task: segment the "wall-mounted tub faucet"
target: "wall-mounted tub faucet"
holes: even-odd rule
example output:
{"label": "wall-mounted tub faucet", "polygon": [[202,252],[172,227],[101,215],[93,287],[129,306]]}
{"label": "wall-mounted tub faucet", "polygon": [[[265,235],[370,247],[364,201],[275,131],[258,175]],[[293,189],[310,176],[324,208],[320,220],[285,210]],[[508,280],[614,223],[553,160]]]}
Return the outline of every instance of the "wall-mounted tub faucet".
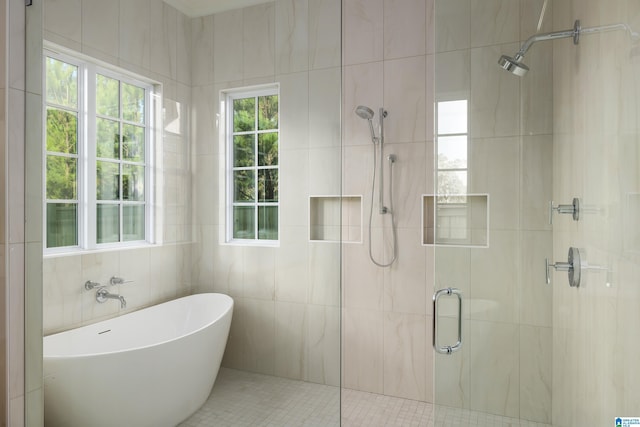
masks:
{"label": "wall-mounted tub faucet", "polygon": [[125,297],[121,295],[113,294],[109,293],[106,287],[100,287],[96,292],[96,301],[99,303],[103,303],[107,301],[107,299],[115,299],[120,301],[121,307],[123,310],[126,306],[126,302]]}

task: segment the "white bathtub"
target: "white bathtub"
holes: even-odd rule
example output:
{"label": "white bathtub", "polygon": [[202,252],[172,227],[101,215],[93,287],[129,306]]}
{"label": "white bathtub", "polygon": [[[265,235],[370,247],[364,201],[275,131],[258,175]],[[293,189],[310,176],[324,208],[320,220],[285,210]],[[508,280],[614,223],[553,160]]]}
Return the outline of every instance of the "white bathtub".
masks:
{"label": "white bathtub", "polygon": [[46,427],[144,427],[175,426],[196,411],[206,400],[212,388],[220,366],[231,322],[233,301],[230,297],[220,294],[197,294],[172,301],[87,326],[53,335],[44,338],[44,391],[45,423]]}

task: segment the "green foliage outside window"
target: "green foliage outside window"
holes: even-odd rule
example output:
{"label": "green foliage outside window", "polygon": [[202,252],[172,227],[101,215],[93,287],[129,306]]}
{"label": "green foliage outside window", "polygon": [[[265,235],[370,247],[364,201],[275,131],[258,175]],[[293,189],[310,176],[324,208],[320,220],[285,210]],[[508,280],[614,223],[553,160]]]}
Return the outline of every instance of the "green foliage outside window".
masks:
{"label": "green foliage outside window", "polygon": [[[86,150],[82,158],[95,149],[95,199],[96,243],[106,243],[145,240],[146,158],[147,120],[146,89],[142,86],[133,84],[108,76],[90,71],[88,65],[76,65],[47,56],[45,62],[46,138],[45,142],[46,178],[45,188],[46,204],[46,236],[47,248],[77,246],[79,241],[79,182],[85,175],[80,175],[79,165],[81,152],[80,147]],[[79,136],[87,133],[87,129],[79,129],[81,123],[79,118],[95,113],[95,133],[89,132],[87,141],[81,140]],[[83,88],[95,84],[95,99],[88,99],[88,106],[79,101],[86,95]],[[86,74],[93,76],[83,83],[79,76]]]}
{"label": "green foliage outside window", "polygon": [[233,123],[232,150],[233,154],[232,163],[233,169],[232,178],[233,226],[232,235],[233,239],[264,240],[278,240],[278,186],[279,116],[278,95],[268,95],[233,99]]}

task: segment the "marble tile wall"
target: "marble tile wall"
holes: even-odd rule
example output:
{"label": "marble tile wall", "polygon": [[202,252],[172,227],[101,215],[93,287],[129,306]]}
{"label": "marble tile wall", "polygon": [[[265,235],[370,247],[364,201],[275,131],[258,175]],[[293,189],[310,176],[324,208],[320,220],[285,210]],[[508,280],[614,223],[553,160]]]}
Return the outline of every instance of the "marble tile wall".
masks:
{"label": "marble tile wall", "polygon": [[[192,213],[191,188],[192,184],[190,131],[191,109],[191,46],[192,24],[191,20],[161,0],[144,0],[105,2],[90,0],[52,0],[44,3],[44,39],[51,42],[145,76],[162,84],[163,117],[158,117],[157,132],[162,133],[162,145],[156,148],[154,170],[159,190],[155,195],[157,221],[155,233],[159,245],[118,251],[70,256],[47,256],[43,263],[44,334],[53,333],[124,313],[191,293]],[[127,298],[127,308],[123,310],[116,304],[96,304],[93,293],[83,290],[84,281],[89,280],[105,283],[114,275],[133,281],[115,289]]]}
{"label": "marble tile wall", "polygon": [[[340,106],[341,84],[340,53],[340,0],[278,0],[273,2],[192,19],[192,109],[194,238],[192,279],[195,292],[215,291],[230,294],[235,302],[234,317],[223,365],[249,371],[335,385],[339,385],[340,359],[340,248],[337,242],[309,241],[309,195],[340,195]],[[220,90],[278,82],[280,89],[280,247],[253,247],[225,244],[224,159],[225,149],[218,122]]]}
{"label": "marble tile wall", "polygon": [[[2,39],[0,59],[0,94],[2,98],[0,120],[0,162],[0,280],[1,287],[0,298],[0,315],[4,325],[8,323],[7,303],[9,284],[7,279],[6,258],[7,243],[5,239],[5,222],[7,203],[6,184],[7,180],[6,159],[7,145],[6,130],[7,123],[6,112],[8,107],[5,96],[7,88],[6,67],[8,60],[6,53],[6,47],[9,36],[6,24],[7,20],[8,6],[5,0],[1,0],[0,5],[0,15],[4,19],[0,19],[0,35]],[[7,339],[10,329],[5,326],[0,331],[0,380],[2,384],[7,384],[7,368],[8,364],[7,355],[8,350]],[[9,399],[4,395],[0,405],[0,418],[5,424],[8,417]]]}
{"label": "marble tile wall", "polygon": [[[552,49],[543,46],[526,58],[532,70],[525,80],[501,72],[495,64],[502,53],[512,55],[536,28],[543,1],[411,0],[344,0],[343,5],[343,94],[344,194],[362,194],[366,213],[371,202],[370,185],[372,175],[373,155],[368,126],[353,113],[357,105],[386,108],[389,113],[385,121],[386,153],[398,155],[394,168],[394,193],[398,227],[399,259],[390,269],[377,268],[368,258],[368,233],[362,245],[343,246],[343,385],[348,388],[386,394],[544,422],[551,420],[551,289],[545,286],[539,262],[551,252],[551,233],[545,210],[551,194],[552,119]],[[490,193],[490,248],[484,249],[421,246],[421,194],[434,192],[434,102],[467,98],[469,105],[469,193]],[[463,351],[451,357],[434,356],[431,348],[432,296],[435,288],[456,286],[465,293],[464,330],[468,337]],[[390,256],[390,220],[374,215],[373,252],[377,257]],[[549,10],[541,30],[548,31],[552,24]],[[453,319],[443,318],[443,329],[454,327]]]}
{"label": "marble tile wall", "polygon": [[[631,308],[639,303],[638,281],[640,274],[640,262],[637,230],[638,216],[636,198],[640,191],[638,137],[638,78],[637,43],[631,41],[627,33],[622,31],[585,37],[577,47],[563,40],[554,43],[553,142],[554,199],[558,201],[581,197],[584,215],[577,223],[563,215],[553,223],[553,252],[556,259],[562,259],[570,246],[579,247],[590,269],[582,269],[585,280],[578,289],[567,286],[565,277],[558,273],[554,275],[553,340],[553,425],[570,426],[585,424],[604,425],[621,414],[639,413],[640,373],[633,359],[637,353],[637,335],[640,322],[637,311]],[[569,27],[574,19],[581,19],[585,27],[622,22],[636,30],[640,24],[640,10],[636,2],[621,0],[607,2],[606,7],[595,1],[578,2],[569,0],[554,2],[554,27]]]}
{"label": "marble tile wall", "polygon": [[25,130],[24,113],[27,96],[25,80],[25,10],[23,2],[10,0],[0,2],[0,13],[2,20],[0,32],[3,42],[0,56],[3,70],[0,76],[0,90],[3,101],[0,110],[0,155],[1,165],[0,216],[2,222],[0,236],[0,274],[3,329],[0,334],[2,345],[0,361],[4,373],[0,376],[6,392],[0,404],[0,416],[4,425],[19,426],[25,423],[25,402],[40,392],[39,384],[25,381],[32,378],[25,378],[25,343],[25,309],[25,298],[28,293],[26,285],[25,254],[36,243],[29,242],[25,229]]}

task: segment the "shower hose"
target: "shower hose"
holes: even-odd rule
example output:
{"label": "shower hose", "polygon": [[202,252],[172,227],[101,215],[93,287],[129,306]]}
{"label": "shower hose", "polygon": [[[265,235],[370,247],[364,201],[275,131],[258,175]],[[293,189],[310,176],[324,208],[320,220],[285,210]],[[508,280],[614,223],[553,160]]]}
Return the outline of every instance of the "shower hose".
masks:
{"label": "shower hose", "polygon": [[[379,267],[388,267],[392,265],[397,258],[397,231],[393,201],[393,167],[394,159],[391,155],[388,157],[389,163],[389,181],[390,185],[389,196],[390,199],[389,212],[391,216],[391,220],[393,240],[393,255],[391,260],[387,263],[377,261],[374,257],[372,251],[372,222],[374,198],[376,177],[377,163],[378,162],[375,144],[374,146],[374,166],[371,193],[371,200],[369,216],[368,234],[369,240],[369,256],[372,262]],[[384,183],[380,181],[379,185],[384,185]],[[383,229],[383,241],[384,239],[384,227]],[[379,159],[382,163],[382,158]],[[382,149],[381,151],[381,157],[382,157]]]}

